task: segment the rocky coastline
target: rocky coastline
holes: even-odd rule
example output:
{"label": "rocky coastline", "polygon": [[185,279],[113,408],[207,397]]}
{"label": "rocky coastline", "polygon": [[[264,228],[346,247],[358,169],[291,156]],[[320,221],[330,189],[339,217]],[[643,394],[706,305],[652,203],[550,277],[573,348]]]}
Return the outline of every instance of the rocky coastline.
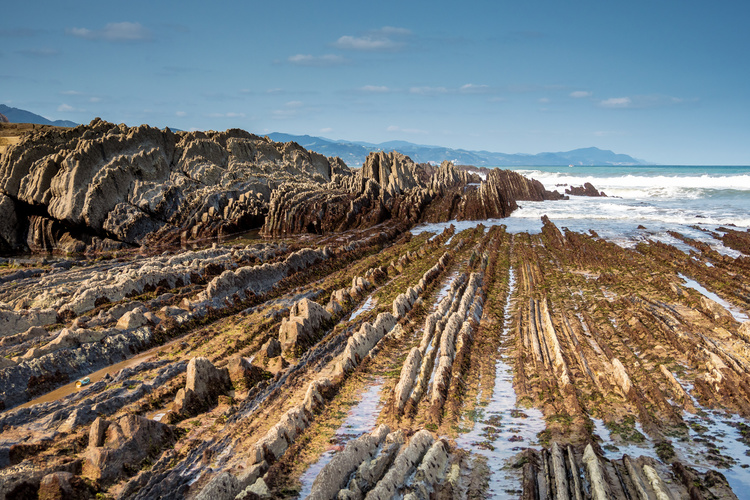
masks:
{"label": "rocky coastline", "polygon": [[[342,161],[242,131],[182,132],[111,124],[97,119],[85,127],[33,130],[0,155],[0,252],[37,254],[32,258],[8,257],[0,267],[0,498],[296,498],[301,490],[310,498],[481,498],[495,495],[528,498],[738,498],[744,461],[734,450],[747,451],[750,413],[750,323],[747,319],[750,242],[746,233],[726,228],[712,236],[742,254],[735,259],[677,233],[672,236],[694,249],[689,253],[655,240],[624,249],[595,235],[561,230],[544,217],[541,234],[509,233],[503,225],[412,235],[417,223],[507,218],[524,200],[564,203],[564,196],[509,170],[420,165],[397,153],[372,153],[360,169],[350,169]],[[502,396],[498,369],[501,358],[510,368],[511,392]],[[684,276],[717,293],[723,304],[699,293]],[[502,491],[490,490],[501,468],[511,478]],[[101,369],[107,373],[76,390],[72,383]],[[568,194],[602,196],[588,184]],[[539,432],[523,431],[536,420]],[[354,417],[370,422],[359,430]],[[745,311],[744,320],[729,310]]]}

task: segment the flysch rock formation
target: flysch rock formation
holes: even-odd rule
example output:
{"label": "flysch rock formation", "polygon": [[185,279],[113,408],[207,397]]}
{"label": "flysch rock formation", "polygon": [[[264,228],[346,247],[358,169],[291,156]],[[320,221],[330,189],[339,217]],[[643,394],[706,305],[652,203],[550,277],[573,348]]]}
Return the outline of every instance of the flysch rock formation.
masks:
{"label": "flysch rock formation", "polygon": [[[395,153],[373,153],[361,169],[338,168],[338,161],[238,131],[200,134],[118,126],[98,121],[77,130],[38,129],[3,155],[2,237],[6,243],[37,248],[96,249],[91,259],[48,256],[9,258],[0,264],[0,498],[244,499],[265,498],[509,498],[730,499],[741,497],[747,480],[750,419],[750,328],[747,283],[750,273],[747,233],[723,227],[708,235],[744,254],[733,258],[674,232],[672,236],[695,250],[690,252],[650,239],[626,249],[591,234],[560,230],[545,216],[541,234],[508,233],[501,225],[412,235],[414,222],[507,216],[520,200],[560,198],[538,183],[504,170],[480,170],[485,179],[452,165],[418,165]],[[262,234],[227,240],[216,236],[262,226]],[[708,298],[685,283],[684,275],[717,295]]]}
{"label": "flysch rock formation", "polygon": [[559,199],[560,194],[546,192],[539,183],[510,172],[494,171],[486,182],[446,162],[432,175],[400,153],[372,153],[361,169],[351,170],[339,158],[328,158],[306,150],[295,143],[279,143],[236,129],[220,132],[175,132],[145,126],[129,127],[98,120],[70,129],[47,129],[30,132],[0,157],[0,251],[9,252],[27,249],[36,252],[81,253],[144,245],[151,249],[177,244],[217,238],[262,227],[263,234],[273,236],[298,233],[328,233],[356,227],[370,227],[389,219],[406,221],[463,219],[507,216],[516,208],[515,200]]}

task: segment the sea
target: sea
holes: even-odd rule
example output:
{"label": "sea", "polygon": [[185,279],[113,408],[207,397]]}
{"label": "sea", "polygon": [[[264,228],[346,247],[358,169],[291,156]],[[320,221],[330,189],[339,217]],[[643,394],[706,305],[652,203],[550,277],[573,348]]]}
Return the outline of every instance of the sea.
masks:
{"label": "sea", "polygon": [[[599,236],[625,247],[634,247],[639,241],[659,240],[687,251],[687,245],[667,234],[670,230],[707,243],[722,253],[736,257],[739,253],[726,247],[710,234],[723,227],[744,231],[750,229],[750,166],[566,166],[544,167],[504,167],[539,181],[548,189],[564,193],[565,189],[589,182],[608,196],[604,197],[571,196],[568,201],[518,202],[520,208],[508,218],[482,221],[485,225],[504,224],[510,232],[539,232],[541,228],[541,217],[546,214],[558,227],[580,232],[595,231]],[[414,233],[440,230],[448,224],[424,224],[415,228]],[[475,226],[477,221],[451,221],[460,229]]]}

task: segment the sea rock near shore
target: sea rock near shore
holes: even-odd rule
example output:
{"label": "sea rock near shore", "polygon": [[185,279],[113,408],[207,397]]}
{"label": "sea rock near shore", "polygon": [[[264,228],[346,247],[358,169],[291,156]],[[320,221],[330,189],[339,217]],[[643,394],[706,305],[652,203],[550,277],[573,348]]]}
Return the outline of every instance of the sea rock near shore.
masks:
{"label": "sea rock near shore", "polygon": [[591,183],[587,182],[582,186],[573,186],[565,189],[565,193],[569,195],[579,196],[600,197],[604,197],[608,196],[602,191],[598,191]]}

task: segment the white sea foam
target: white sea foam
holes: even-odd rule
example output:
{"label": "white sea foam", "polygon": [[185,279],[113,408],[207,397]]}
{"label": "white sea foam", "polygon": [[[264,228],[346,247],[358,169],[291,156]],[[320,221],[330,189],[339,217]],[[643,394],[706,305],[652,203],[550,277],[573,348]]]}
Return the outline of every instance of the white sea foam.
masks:
{"label": "white sea foam", "polygon": [[539,181],[549,190],[553,190],[573,186],[580,186],[587,182],[592,183],[597,189],[605,191],[608,195],[631,199],[647,197],[652,198],[698,198],[706,195],[709,190],[715,190],[750,191],[750,175],[745,174],[733,175],[711,175],[707,174],[690,176],[686,175],[637,175],[633,174],[606,176],[585,175],[581,176],[555,172],[547,172],[539,170],[518,170],[521,174]]}

